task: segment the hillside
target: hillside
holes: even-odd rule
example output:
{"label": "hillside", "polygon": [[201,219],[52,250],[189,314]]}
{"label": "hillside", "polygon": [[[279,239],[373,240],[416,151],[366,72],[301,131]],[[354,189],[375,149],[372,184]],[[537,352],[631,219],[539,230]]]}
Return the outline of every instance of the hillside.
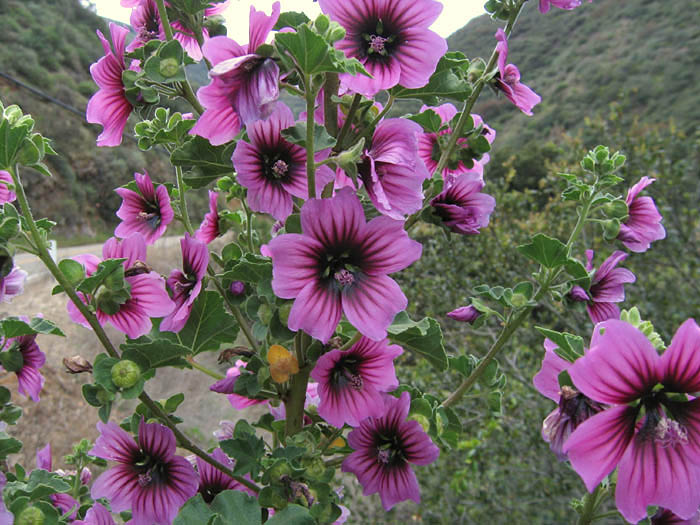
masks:
{"label": "hillside", "polygon": [[[564,131],[575,131],[582,125],[585,116],[607,115],[610,104],[617,102],[625,107],[623,118],[652,125],[674,120],[680,129],[690,132],[700,123],[700,97],[694,80],[700,61],[700,2],[662,2],[651,0],[596,0],[573,11],[552,10],[545,15],[538,12],[535,1],[527,5],[511,37],[508,62],[517,65],[522,75],[522,81],[542,96],[543,102],[534,109],[534,117],[525,118],[504,98],[485,92],[475,109],[499,132],[496,148],[511,146],[516,142],[542,141]],[[473,20],[448,39],[450,48],[464,52],[468,56],[488,57],[495,44],[494,34],[497,26],[487,15]]]}

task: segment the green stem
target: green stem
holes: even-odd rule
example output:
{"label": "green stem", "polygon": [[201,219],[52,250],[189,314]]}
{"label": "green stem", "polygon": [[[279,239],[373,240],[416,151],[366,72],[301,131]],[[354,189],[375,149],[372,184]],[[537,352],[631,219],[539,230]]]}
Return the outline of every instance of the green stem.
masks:
{"label": "green stem", "polygon": [[383,109],[366,129],[357,138],[356,143],[363,138],[368,138],[374,131],[377,125],[391,109],[395,101],[395,97],[392,95],[390,95],[386,105]]}
{"label": "green stem", "polygon": [[339,81],[338,73],[325,73],[324,92],[324,122],[326,129],[331,136],[337,136],[338,131],[337,104],[333,101],[333,97],[338,95]]}
{"label": "green stem", "polygon": [[[26,220],[38,252],[38,256],[91,327],[100,342],[110,356],[119,359],[120,355],[106,334],[103,328],[95,316],[82,301],[72,285],[58,267],[51,257],[43,237],[34,220],[19,175],[17,168],[11,169],[10,173],[16,188],[15,190],[22,213]],[[150,398],[145,391],[139,395],[139,399],[170,428],[181,443],[183,447],[200,457],[215,467],[256,492],[260,490],[255,484],[244,478],[234,475],[231,470],[212,458],[182,434],[166,412]]]}
{"label": "green stem", "polygon": [[577,523],[579,525],[587,525],[593,522],[595,512],[598,506],[598,498],[600,490],[601,485],[598,485],[592,493],[585,494],[584,502],[584,506],[581,512],[581,514]]}
{"label": "green stem", "polygon": [[351,127],[356,112],[359,107],[362,97],[360,94],[356,94],[353,99],[348,113],[346,118],[340,131],[337,137],[337,141],[333,151],[336,153],[343,151],[343,145],[345,138]]}
{"label": "green stem", "polygon": [[340,351],[344,351],[349,349],[350,348],[356,343],[357,343],[362,336],[361,332],[357,332],[352,338],[339,348]]}
{"label": "green stem", "polygon": [[328,438],[326,442],[322,448],[320,453],[323,455],[336,439],[342,435],[343,431],[343,427],[341,426],[340,428],[336,429],[336,431],[330,436]]}
{"label": "green stem", "polygon": [[591,521],[594,522],[603,519],[611,517],[619,517],[620,515],[619,511],[615,510],[611,511],[610,511],[594,516]]}
{"label": "green stem", "polygon": [[248,250],[252,253],[254,252],[253,237],[253,229],[252,224],[253,214],[246,204],[245,201],[241,200],[243,206],[246,214],[246,230]]}
{"label": "green stem", "polygon": [[286,436],[290,436],[299,432],[303,428],[304,406],[306,397],[306,393],[311,367],[305,365],[304,357],[305,349],[304,332],[300,330],[295,337],[295,349],[300,371],[291,377],[289,390],[285,399],[285,411],[286,415],[285,432]]}
{"label": "green stem", "polygon": [[81,478],[81,471],[83,466],[81,462],[76,463],[76,473],[73,482],[71,493],[74,498],[79,501],[79,497],[81,481],[80,476]]}
{"label": "green stem", "polygon": [[237,321],[246,338],[254,351],[259,354],[259,346],[246,319],[236,304],[231,303],[223,287],[217,278],[215,272],[210,265],[208,268],[208,273],[218,292],[224,299],[227,305]]}
{"label": "green stem", "polygon": [[306,116],[306,163],[307,175],[308,195],[309,199],[316,198],[315,163],[314,151],[315,103],[315,95],[312,84],[312,79],[311,75],[306,75],[304,79],[307,115]]}
{"label": "green stem", "polygon": [[183,176],[182,168],[177,165],[175,169],[176,173],[176,179],[178,191],[179,198],[180,212],[183,224],[190,235],[193,235],[194,231],[189,218],[186,201]]}
{"label": "green stem", "polygon": [[189,356],[187,359],[188,362],[192,367],[217,380],[221,380],[225,378],[225,376],[217,372],[211,370],[206,367],[195,361],[193,357]]}
{"label": "green stem", "polygon": [[205,110],[196,97],[188,80],[179,83],[181,90],[181,94],[190,104],[197,113],[201,115]]}
{"label": "green stem", "polygon": [[173,34],[172,27],[170,23],[165,5],[164,0],[156,0],[156,2],[162,27],[163,27],[165,35],[167,41],[173,40]]}

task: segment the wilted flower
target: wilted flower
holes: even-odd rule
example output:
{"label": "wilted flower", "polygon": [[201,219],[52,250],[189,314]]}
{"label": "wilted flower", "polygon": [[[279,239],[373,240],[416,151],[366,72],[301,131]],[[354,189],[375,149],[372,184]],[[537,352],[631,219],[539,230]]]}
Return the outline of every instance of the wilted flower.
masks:
{"label": "wilted flower", "polygon": [[419,88],[426,85],[438,62],[447,50],[446,40],[428,29],[442,11],[443,5],[433,0],[402,0],[386,1],[360,0],[353,2],[342,0],[319,0],[320,9],[346,29],[346,36],[335,45],[349,57],[357,58],[372,76],[341,74],[341,80],[349,90],[371,97],[381,90],[390,88],[399,84],[408,88]]}
{"label": "wilted flower", "polygon": [[273,263],[273,290],[278,297],[295,300],[289,316],[288,326],[292,330],[302,330],[325,343],[330,339],[343,313],[362,334],[374,340],[386,338],[386,329],[391,323],[395,315],[406,307],[407,299],[395,281],[387,275],[404,269],[420,257],[421,245],[408,237],[402,222],[381,216],[366,223],[363,210],[358,198],[350,188],[343,188],[331,199],[310,199],[301,209],[302,234],[283,234],[271,240],[268,247]]}
{"label": "wilted flower", "polygon": [[665,238],[666,232],[661,222],[662,218],[652,198],[648,196],[639,196],[640,192],[656,180],[645,176],[636,184],[629,189],[626,199],[626,203],[628,207],[628,216],[620,226],[618,237],[628,249],[634,252],[643,252],[649,249],[651,242]]}
{"label": "wilted flower", "polygon": [[498,41],[496,48],[498,53],[498,65],[499,73],[495,79],[495,86],[502,91],[508,99],[526,115],[532,115],[532,108],[541,101],[541,97],[527,86],[520,83],[520,73],[517,67],[512,64],[506,64],[508,50],[507,37],[502,28],[499,28],[495,35]]}
{"label": "wilted flower", "polygon": [[126,36],[130,31],[125,28],[110,22],[110,30],[113,48],[100,31],[96,31],[106,54],[90,67],[91,76],[100,89],[92,96],[87,105],[86,116],[88,122],[101,124],[104,128],[97,140],[97,146],[117,146],[121,144],[123,131],[133,107],[126,97],[122,78],[122,74],[126,69],[124,56]]}
{"label": "wilted flower", "polygon": [[[625,300],[624,283],[632,283],[636,281],[635,275],[628,269],[615,267],[628,256],[622,251],[616,251],[604,261],[594,274],[588,292],[576,284],[571,290],[570,297],[576,301],[585,301],[589,317],[594,324],[610,319],[619,319],[620,311],[616,304]],[[587,250],[587,270],[590,271],[594,268],[592,263],[594,255],[593,250]]]}
{"label": "wilted flower", "polygon": [[15,265],[10,272],[4,277],[0,277],[0,302],[9,303],[15,297],[19,295],[24,291],[24,287],[28,274]]}
{"label": "wilted flower", "polygon": [[118,463],[99,476],[92,486],[91,494],[94,499],[107,498],[114,513],[131,509],[133,524],[145,524],[170,525],[183,504],[198,491],[197,475],[192,466],[185,458],[175,455],[176,445],[175,436],[169,428],[157,423],[145,423],[142,419],[138,432],[138,443],[114,422],[96,424],[100,434],[89,454]]}
{"label": "wilted flower", "polygon": [[217,36],[207,41],[203,47],[203,53],[213,66],[210,71],[211,83],[199,89],[197,95],[201,103],[206,109],[189,133],[207,138],[214,145],[223,144],[233,139],[240,129],[241,125],[257,120],[266,119],[272,113],[279,95],[279,68],[273,59],[254,54],[258,47],[265,42],[266,37],[277,21],[280,11],[280,2],[274,2],[270,17],[251,6],[250,16],[249,41],[248,46],[241,46],[234,41],[224,36]]}
{"label": "wilted flower", "polygon": [[337,349],[328,352],[320,357],[311,373],[311,377],[318,382],[320,401],[318,412],[321,417],[333,426],[340,428],[346,423],[352,426],[358,426],[361,420],[367,417],[378,417],[382,415],[384,408],[382,392],[389,392],[398,387],[393,360],[404,351],[399,345],[390,345],[388,340],[375,341],[362,337],[352,347],[345,351]]}
{"label": "wilted flower", "polygon": [[147,244],[152,244],[164,234],[168,225],[172,222],[174,215],[167,189],[163,184],[155,188],[147,172],[143,174],[137,173],[133,174],[138,188],[138,193],[127,188],[118,188],[114,191],[124,200],[116,214],[122,221],[115,230],[115,235],[119,237],[124,238],[136,232],[140,233],[144,238]]}
{"label": "wilted flower", "polygon": [[432,463],[439,457],[439,451],[417,421],[407,420],[410,406],[410,395],[404,391],[398,399],[385,394],[383,414],[379,417],[369,417],[362,420],[359,427],[348,434],[348,444],[355,451],[342,462],[342,471],[354,473],[363,487],[363,496],[379,492],[385,510],[389,510],[398,502],[410,499],[420,504],[420,493],[418,483],[410,464],[425,465]]}

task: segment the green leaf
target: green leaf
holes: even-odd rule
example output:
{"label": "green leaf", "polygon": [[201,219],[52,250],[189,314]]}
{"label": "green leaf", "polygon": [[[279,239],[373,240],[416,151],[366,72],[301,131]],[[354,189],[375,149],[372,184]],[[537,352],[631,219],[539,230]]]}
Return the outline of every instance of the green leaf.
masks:
{"label": "green leaf", "polygon": [[472,89],[466,78],[466,73],[469,66],[469,61],[461,52],[448,52],[439,62],[427,85],[417,89],[409,89],[398,85],[389,91],[396,98],[418,99],[429,105],[437,105],[441,98],[445,98],[458,101],[464,101],[470,96]]}
{"label": "green leaf", "polygon": [[[282,130],[282,136],[288,141],[305,148],[307,143],[307,126],[306,122],[299,122],[293,126]],[[333,147],[336,143],[336,139],[328,134],[324,126],[314,123],[314,151],[321,151]]]}
{"label": "green leaf", "polygon": [[586,289],[590,288],[591,281],[591,277],[583,264],[575,258],[569,258],[565,265],[566,272],[573,278],[572,282],[581,286]]}
{"label": "green leaf", "polygon": [[274,31],[278,31],[283,28],[288,27],[295,28],[310,21],[309,17],[303,13],[290,11],[281,13],[273,29]]}
{"label": "green leaf", "polygon": [[427,317],[417,322],[412,321],[405,311],[399,313],[387,330],[390,339],[404,348],[419,354],[427,359],[433,366],[442,371],[448,369],[448,361],[445,349],[443,335],[439,323],[434,319]]}
{"label": "green leaf", "polygon": [[237,262],[232,268],[221,275],[222,278],[231,281],[239,280],[246,282],[257,283],[264,280],[272,280],[272,264],[270,259],[268,258],[252,254],[247,254]]}
{"label": "green leaf", "polygon": [[525,256],[539,263],[546,268],[552,269],[566,264],[568,257],[568,248],[560,241],[540,233],[535,235],[529,244],[522,245],[517,247],[518,251]]}
{"label": "green leaf", "polygon": [[59,268],[73,286],[75,286],[85,278],[85,270],[83,265],[76,261],[71,259],[63,259],[58,264]]}
{"label": "green leaf", "polygon": [[308,509],[302,506],[295,504],[289,504],[286,508],[280,511],[276,511],[275,515],[270,518],[266,523],[266,525],[316,525],[316,520],[311,515]]}
{"label": "green leaf", "polygon": [[173,521],[173,525],[188,525],[199,524],[206,525],[215,515],[209,507],[204,501],[201,495],[198,493],[186,502],[180,510],[177,516]]}
{"label": "green leaf", "polygon": [[265,445],[263,440],[253,435],[246,435],[242,437],[220,441],[221,449],[228,455],[236,460],[234,471],[237,475],[242,475],[250,472],[252,477],[255,477],[260,467],[260,460],[264,454],[265,450]]}
{"label": "green leaf", "polygon": [[181,403],[184,401],[185,397],[183,393],[178,393],[168,398],[165,403],[164,408],[167,413],[174,413]]}
{"label": "green leaf", "polygon": [[0,321],[0,329],[6,338],[10,338],[27,335],[41,334],[65,336],[61,329],[51,321],[41,318],[34,318],[28,323],[17,318],[8,318]]}
{"label": "green leaf", "polygon": [[35,469],[30,474],[25,491],[30,494],[33,499],[37,499],[50,494],[67,492],[71,489],[71,485],[63,480],[57,474],[51,473],[45,470]]}
{"label": "green leaf", "polygon": [[235,318],[228,314],[224,306],[223,298],[216,291],[205,291],[196,299],[187,323],[179,333],[166,332],[159,335],[177,343],[193,355],[208,351],[217,351],[224,343],[234,344],[239,331],[239,326]]}
{"label": "green leaf", "polygon": [[89,277],[83,280],[77,288],[77,290],[84,293],[91,294],[114,272],[119,272],[121,267],[123,272],[123,261],[127,260],[123,258],[118,259],[107,259],[99,263],[95,272]]}
{"label": "green leaf", "polygon": [[562,358],[572,363],[584,355],[584,343],[582,338],[572,334],[559,332],[542,327],[536,326],[535,328],[543,335],[557,345],[555,353]]}
{"label": "green leaf", "polygon": [[226,490],[217,495],[211,504],[211,509],[219,514],[215,523],[223,525],[259,525],[262,523],[261,510],[260,506],[255,498],[241,491],[235,490]]}
{"label": "green leaf", "polygon": [[429,109],[417,115],[409,115],[407,118],[421,125],[426,132],[431,133],[435,133],[439,131],[442,126],[442,119],[436,112],[431,109]]}
{"label": "green leaf", "polygon": [[9,436],[7,433],[0,431],[0,459],[4,460],[9,454],[13,454],[19,452],[22,448],[22,442],[14,438]]}
{"label": "green leaf", "polygon": [[133,361],[138,364],[142,371],[145,372],[150,369],[168,366],[189,366],[187,362],[183,358],[190,353],[190,348],[165,338],[150,339],[150,336],[143,336],[135,340],[128,340],[120,346],[122,353],[122,359]]}
{"label": "green leaf", "polygon": [[469,377],[475,367],[476,367],[477,361],[472,355],[468,356],[462,355],[454,358],[449,358],[449,363],[450,369],[455,370],[465,377]]}
{"label": "green leaf", "polygon": [[212,146],[206,138],[195,136],[171,153],[171,163],[186,170],[191,170],[184,177],[186,183],[193,188],[197,189],[205,186],[220,176],[230,174],[234,171],[231,158],[235,146],[235,142],[219,146]]}
{"label": "green leaf", "polygon": [[114,365],[119,362],[119,359],[110,357],[105,354],[99,354],[96,358],[93,367],[93,378],[96,384],[103,387],[105,390],[115,393],[120,389],[113,383],[111,371]]}

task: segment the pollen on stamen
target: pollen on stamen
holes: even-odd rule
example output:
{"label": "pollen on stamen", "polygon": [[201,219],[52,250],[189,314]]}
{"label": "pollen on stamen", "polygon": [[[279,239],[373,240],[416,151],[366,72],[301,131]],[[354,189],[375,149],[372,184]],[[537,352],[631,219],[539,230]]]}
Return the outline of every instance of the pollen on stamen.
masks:
{"label": "pollen on stamen", "polygon": [[385,44],[388,39],[384,37],[376,35],[370,35],[370,48],[375,52],[380,53],[385,53]]}
{"label": "pollen on stamen", "polygon": [[347,286],[352,284],[356,281],[352,273],[345,269],[341,270],[337,271],[334,275],[335,280],[342,286]]}
{"label": "pollen on stamen", "polygon": [[285,161],[281,160],[277,160],[274,164],[272,168],[273,173],[277,176],[281,177],[287,174],[289,167]]}
{"label": "pollen on stamen", "polygon": [[681,445],[686,445],[688,442],[688,437],[687,432],[677,421],[666,418],[662,418],[656,426],[654,439],[663,447],[667,447]]}

